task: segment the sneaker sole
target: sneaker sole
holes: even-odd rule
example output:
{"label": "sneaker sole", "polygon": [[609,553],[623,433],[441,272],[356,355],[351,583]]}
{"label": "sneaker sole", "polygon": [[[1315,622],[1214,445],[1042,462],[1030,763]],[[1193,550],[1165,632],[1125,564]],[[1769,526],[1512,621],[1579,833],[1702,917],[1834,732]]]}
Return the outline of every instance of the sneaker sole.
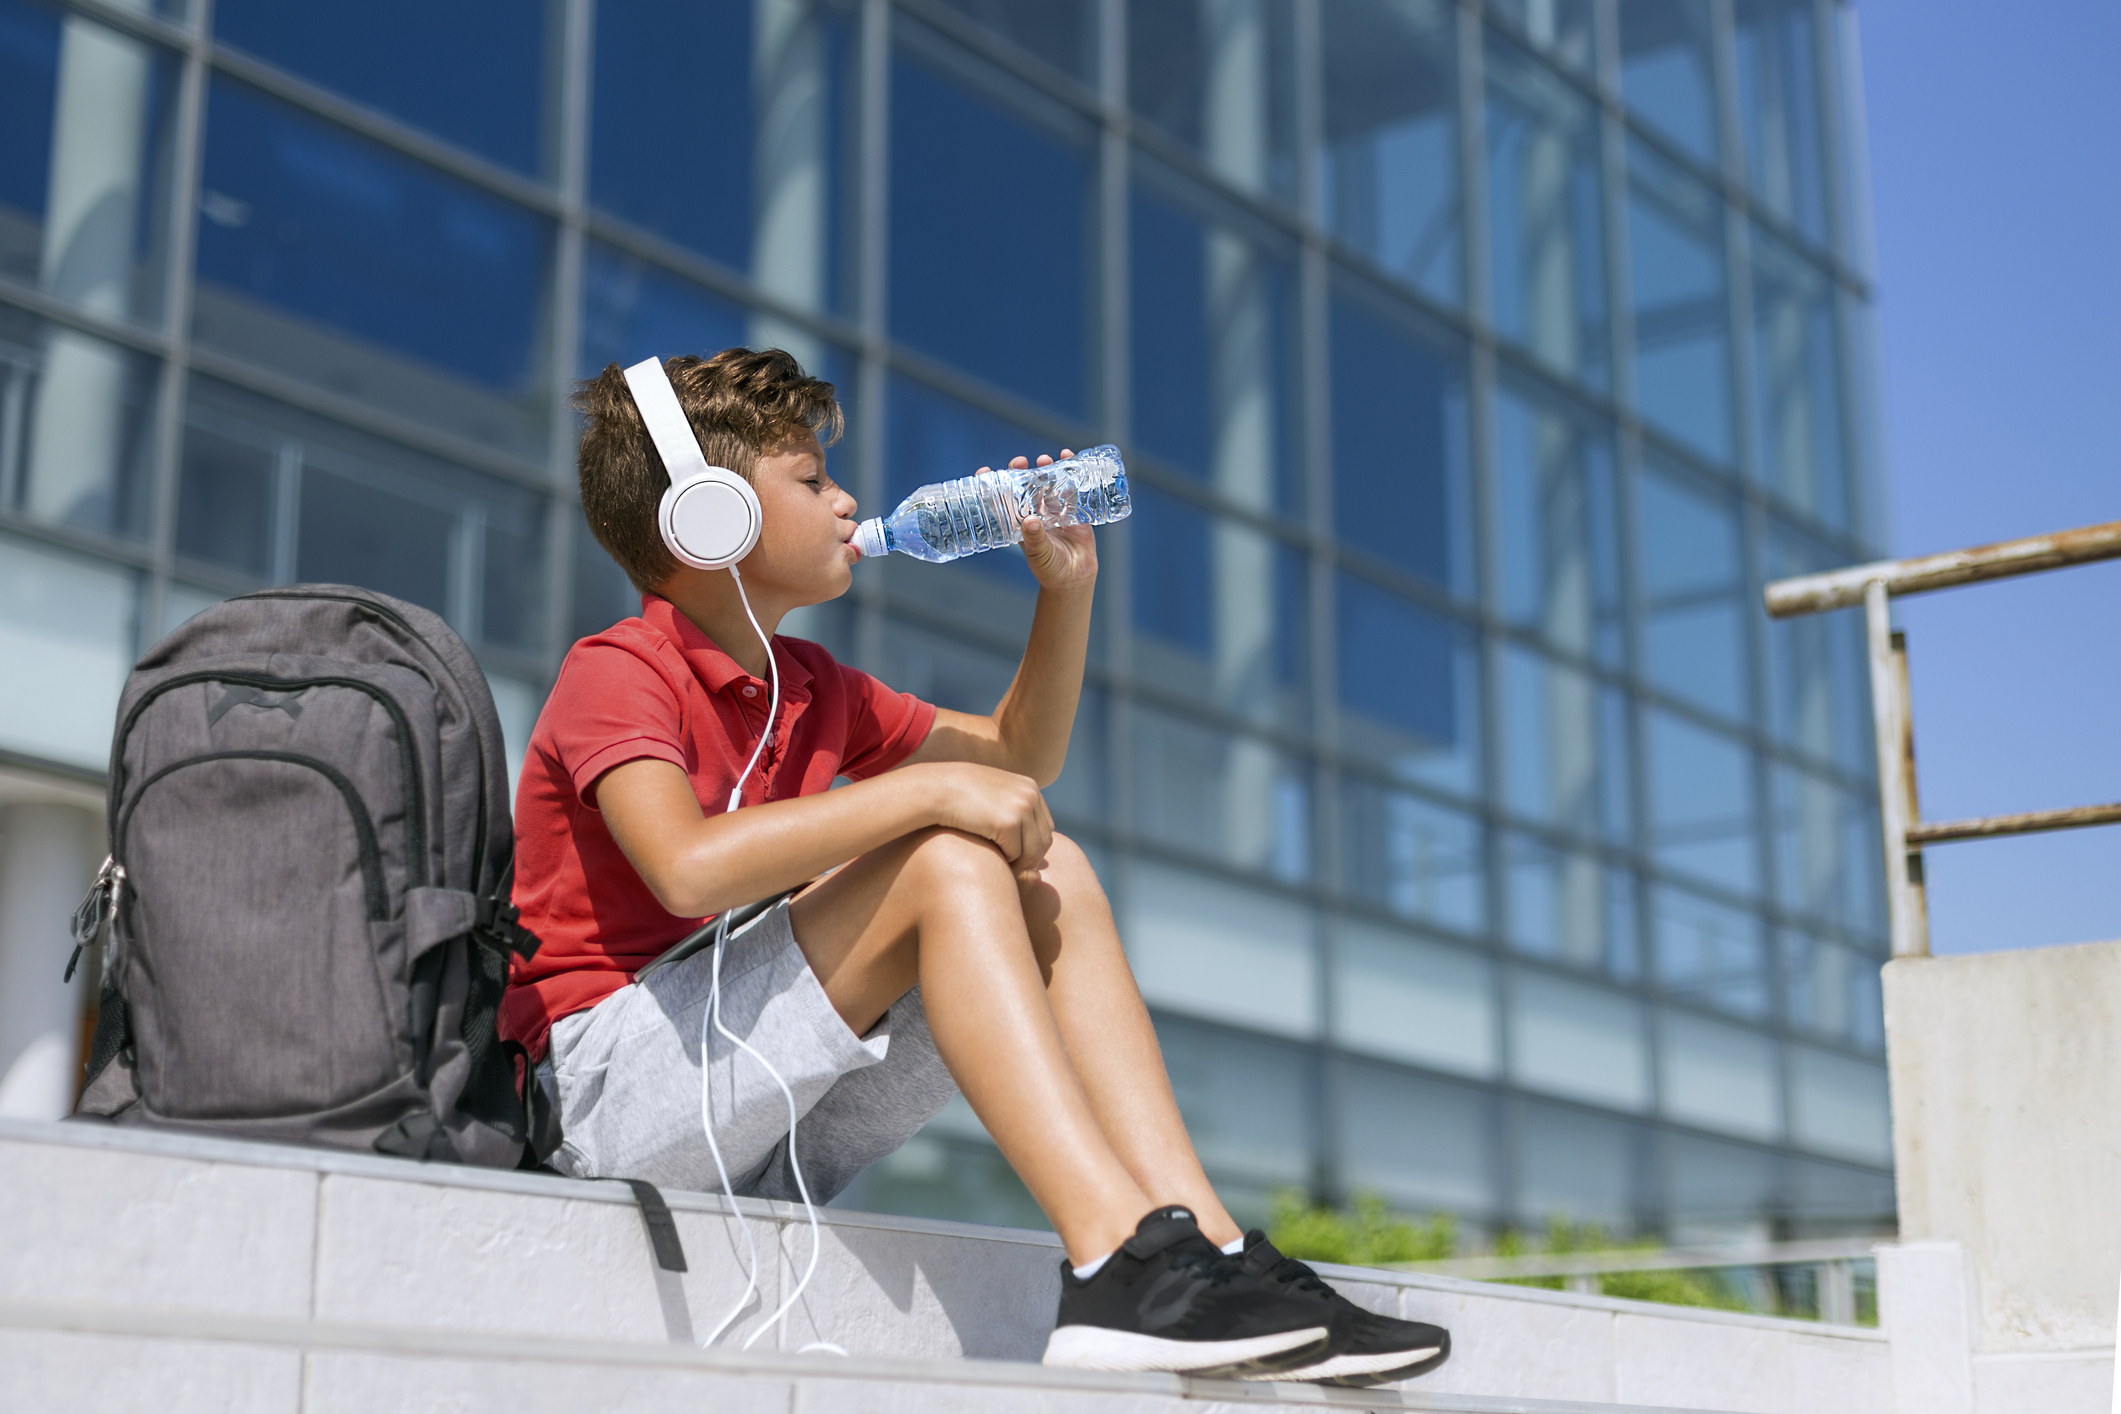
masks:
{"label": "sneaker sole", "polygon": [[1215,1341],[1185,1341],[1093,1326],[1073,1325],[1056,1328],[1050,1337],[1041,1364],[1052,1367],[1127,1372],[1160,1371],[1201,1375],[1237,1372],[1328,1339],[1328,1328],[1319,1326],[1235,1340]]}
{"label": "sneaker sole", "polygon": [[1261,1381],[1321,1381],[1380,1375],[1396,1371],[1418,1372],[1415,1367],[1423,1366],[1442,1351],[1441,1345],[1422,1348],[1365,1355],[1345,1354],[1311,1365],[1280,1371],[1250,1374],[1244,1378]]}

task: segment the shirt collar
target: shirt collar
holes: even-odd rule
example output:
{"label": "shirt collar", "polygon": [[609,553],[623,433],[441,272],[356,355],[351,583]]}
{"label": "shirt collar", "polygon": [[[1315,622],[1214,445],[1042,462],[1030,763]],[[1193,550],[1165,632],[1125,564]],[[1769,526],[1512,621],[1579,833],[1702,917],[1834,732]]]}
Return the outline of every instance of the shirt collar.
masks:
{"label": "shirt collar", "polygon": [[[642,618],[666,637],[675,646],[698,680],[711,692],[720,693],[733,684],[755,682],[751,675],[667,599],[649,593],[642,596]],[[776,634],[772,642],[784,696],[806,695],[813,676],[800,660],[787,651]]]}

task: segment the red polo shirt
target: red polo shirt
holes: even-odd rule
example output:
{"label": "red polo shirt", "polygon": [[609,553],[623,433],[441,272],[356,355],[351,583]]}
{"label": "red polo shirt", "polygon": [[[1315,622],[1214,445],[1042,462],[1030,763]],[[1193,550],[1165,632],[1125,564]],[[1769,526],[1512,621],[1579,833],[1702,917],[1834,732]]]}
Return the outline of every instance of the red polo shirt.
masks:
{"label": "red polo shirt", "polygon": [[[750,675],[665,599],[644,595],[642,614],[573,645],[530,739],[516,797],[514,901],[542,945],[532,960],[516,959],[499,1016],[499,1033],[541,1059],[552,1023],[623,988],[634,972],[707,920],[675,917],[662,908],[619,848],[594,802],[601,774],[632,759],[668,760],[686,772],[705,815],[720,813],[765,724],[770,684]],[[744,789],[744,805],[824,792],[837,776],[866,779],[899,764],[921,744],[934,721],[935,707],[841,664],[814,642],[775,636],[782,697],[776,732]]]}

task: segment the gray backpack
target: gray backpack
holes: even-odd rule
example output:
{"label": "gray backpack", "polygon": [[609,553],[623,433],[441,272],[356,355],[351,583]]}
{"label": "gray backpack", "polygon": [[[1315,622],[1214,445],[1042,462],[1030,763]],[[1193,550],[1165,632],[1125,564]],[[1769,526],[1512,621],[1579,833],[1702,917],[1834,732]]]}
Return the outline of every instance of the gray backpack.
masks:
{"label": "gray backpack", "polygon": [[509,900],[513,847],[504,746],[487,682],[464,644],[435,613],[347,585],[295,585],[235,598],[199,614],[150,650],[136,665],[121,700],[108,773],[109,858],[74,923],[83,944],[111,922],[99,1019],[80,1116],[501,1167],[518,1165],[530,1135],[514,1048],[503,1048],[494,1026],[510,954],[536,951]]}

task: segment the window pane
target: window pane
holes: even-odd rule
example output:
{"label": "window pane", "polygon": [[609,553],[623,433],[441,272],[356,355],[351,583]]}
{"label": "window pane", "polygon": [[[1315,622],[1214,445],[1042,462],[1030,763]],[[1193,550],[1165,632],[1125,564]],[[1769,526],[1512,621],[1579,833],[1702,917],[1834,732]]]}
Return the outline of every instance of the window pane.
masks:
{"label": "window pane", "polygon": [[1089,414],[1091,322],[1096,306],[1088,276],[1096,219],[1090,130],[1082,120],[1055,105],[1032,112],[1027,91],[991,92],[938,41],[898,50],[892,76],[891,316],[895,335],[923,353],[941,359],[1020,397],[1076,418]]}
{"label": "window pane", "polygon": [[1096,83],[1097,66],[1098,6],[1091,0],[938,0],[990,32],[1085,83]]}
{"label": "window pane", "polygon": [[1606,282],[1599,121],[1595,103],[1498,35],[1491,38],[1486,56],[1489,225],[1493,312],[1496,327],[1555,368],[1600,389],[1610,385],[1611,328]]}
{"label": "window pane", "polygon": [[1807,1148],[1865,1162],[1888,1165],[1893,1159],[1889,1114],[1887,1076],[1882,1066],[1800,1046],[1791,1047],[1793,1063],[1795,1140]]}
{"label": "window pane", "polygon": [[1466,599],[1478,593],[1471,553],[1463,377],[1459,361],[1419,338],[1385,311],[1347,290],[1335,296],[1331,317],[1332,419],[1335,534],[1345,543]]}
{"label": "window pane", "polygon": [[1534,44],[1550,57],[1572,68],[1588,71],[1595,66],[1596,27],[1595,0],[1491,0],[1491,7],[1507,15]]}
{"label": "window pane", "polygon": [[1659,887],[1652,890],[1651,903],[1657,979],[1668,994],[1739,1015],[1763,1018],[1769,1011],[1769,965],[1761,922],[1756,915],[1675,888]]}
{"label": "window pane", "polygon": [[35,757],[100,771],[107,765],[119,696],[136,654],[137,572],[0,534],[0,664],[0,746]]}
{"label": "window pane", "polygon": [[1456,101],[1456,36],[1454,7],[1439,0],[1338,0],[1321,8],[1325,152],[1319,165],[1326,221],[1333,233],[1381,266],[1436,299],[1455,304],[1461,289]]}
{"label": "window pane", "polygon": [[1716,133],[1711,8],[1694,0],[1623,0],[1619,7],[1623,94],[1629,108],[1701,160],[1714,166],[1716,160]]}
{"label": "window pane", "polygon": [[1638,1128],[1626,1122],[1529,1100],[1519,1110],[1520,1195],[1517,1209],[1525,1219],[1536,1224],[1554,1218],[1597,1223],[1622,1232],[1631,1227],[1642,1205],[1636,1173],[1640,1163]]}
{"label": "window pane", "polygon": [[1684,1135],[1667,1137],[1669,1199],[1674,1219],[1673,1239],[1680,1242],[1728,1242],[1738,1239],[1761,1241],[1771,1238],[1770,1222],[1785,1210],[1777,1175],[1781,1157],[1764,1149]]}
{"label": "window pane", "polygon": [[1664,1013],[1661,1057],[1663,1108],[1669,1119],[1770,1142],[1781,1137],[1781,1108],[1775,1048],[1771,1039],[1760,1033],[1679,1013]]}
{"label": "window pane", "polygon": [[203,181],[194,334],[208,346],[493,448],[540,457],[546,440],[543,315],[552,232],[549,222],[450,177],[226,80],[216,79],[211,97]]}
{"label": "window pane", "polygon": [[1713,192],[1638,142],[1630,143],[1628,221],[1638,405],[1645,418],[1689,447],[1717,461],[1731,460],[1729,332],[1721,206]]}
{"label": "window pane", "polygon": [[1632,842],[1631,813],[1628,807],[1629,766],[1624,701],[1615,690],[1598,686],[1587,675],[1512,644],[1503,649],[1504,798],[1509,809],[1521,816],[1591,837],[1602,835],[1623,846]]}
{"label": "window pane", "polygon": [[1842,928],[1863,938],[1883,934],[1883,891],[1880,876],[1883,866],[1874,801],[1811,773],[1776,763],[1769,772],[1774,801],[1771,822],[1776,861],[1776,895],[1783,908]]}
{"label": "window pane", "polygon": [[1301,404],[1296,271],[1293,259],[1233,224],[1207,218],[1179,195],[1175,180],[1136,184],[1130,221],[1133,400],[1134,443],[1248,509],[1303,519],[1299,408]]}
{"label": "window pane", "polygon": [[1461,624],[1343,571],[1336,576],[1338,683],[1343,747],[1399,777],[1470,795],[1479,789],[1479,730],[1481,718],[1475,636]]}
{"label": "window pane", "polygon": [[1129,871],[1122,922],[1128,955],[1143,995],[1152,1006],[1283,1035],[1310,1037],[1318,1032],[1315,929],[1312,912],[1301,903],[1225,880],[1138,859]]}
{"label": "window pane", "polygon": [[1752,606],[1745,591],[1737,506],[1732,498],[1693,481],[1650,469],[1642,479],[1641,587],[1647,613],[1643,629],[1647,677],[1660,688],[1697,705],[1742,721],[1749,717],[1746,624]]}
{"label": "window pane", "polygon": [[1756,808],[1750,757],[1740,744],[1666,712],[1654,710],[1645,713],[1649,754],[1651,851],[1662,866],[1749,893],[1758,886],[1757,851],[1753,827]]}
{"label": "window pane", "polygon": [[541,131],[541,92],[550,27],[544,5],[513,0],[463,0],[442,6],[413,0],[378,0],[352,7],[287,4],[280,0],[216,0],[212,14],[216,38],[517,171],[534,175],[547,165],[542,155],[550,144]]}
{"label": "window pane", "polygon": [[1787,931],[1781,934],[1787,1011],[1792,1026],[1820,1037],[1876,1053],[1884,1049],[1880,959],[1803,932]]}
{"label": "window pane", "polygon": [[1136,481],[1131,531],[1133,562],[1133,650],[1136,674],[1157,687],[1266,725],[1300,727],[1308,718],[1308,562],[1302,554],[1231,518],[1216,516]]}
{"label": "window pane", "polygon": [[[1767,628],[1770,726],[1780,739],[1822,761],[1834,763],[1852,775],[1869,776],[1873,770],[1874,744],[1864,623],[1861,613],[1839,612],[1771,622]],[[1776,523],[1770,528],[1766,550],[1766,576],[1772,580],[1840,568],[1849,559],[1801,533]]]}
{"label": "window pane", "polygon": [[1770,487],[1798,507],[1837,529],[1850,529],[1853,511],[1841,407],[1841,364],[1832,284],[1824,273],[1755,226],[1753,236],[1753,333],[1758,464]]}
{"label": "window pane", "polygon": [[1334,988],[1335,1040],[1343,1046],[1411,1064],[1478,1077],[1494,1076],[1498,1069],[1494,965],[1488,956],[1361,920],[1338,919]]}
{"label": "window pane", "polygon": [[1645,1108],[1649,1099],[1648,1054],[1638,1002],[1622,994],[1534,972],[1517,971],[1513,980],[1512,1075],[1520,1084],[1562,1096],[1629,1110]]}
{"label": "window pane", "polygon": [[1534,836],[1511,833],[1503,840],[1509,940],[1517,952],[1625,978],[1635,975],[1636,934],[1633,877],[1590,856],[1558,848]]}
{"label": "window pane", "polygon": [[1503,609],[1513,623],[1540,633],[1554,643],[1617,667],[1624,661],[1623,610],[1612,446],[1609,429],[1565,412],[1556,404],[1505,384],[1496,397],[1497,518]]}
{"label": "window pane", "polygon": [[640,612],[641,596],[614,561],[599,546],[586,525],[576,525],[573,540],[574,579],[569,632],[574,639],[590,636],[617,622]]}
{"label": "window pane", "polygon": [[835,0],[759,0],[755,3],[703,4],[679,0],[632,0],[596,7],[589,189],[596,206],[749,275],[763,290],[803,309],[846,311],[852,307],[853,74],[855,6]]}
{"label": "window pane", "polygon": [[1309,763],[1254,738],[1230,733],[1181,716],[1142,705],[1135,710],[1137,827],[1146,840],[1281,882],[1300,883],[1310,879],[1312,867]]}
{"label": "window pane", "polygon": [[1225,1193],[1233,1185],[1253,1190],[1237,1196],[1234,1206],[1249,1197],[1263,1211],[1268,1188],[1308,1184],[1312,1166],[1312,1117],[1317,1109],[1309,1049],[1261,1038],[1243,1037],[1161,1016],[1156,1018],[1158,1036],[1185,1126],[1211,1178]]}
{"label": "window pane", "polygon": [[1800,1158],[1791,1165],[1796,1180],[1799,1212],[1808,1219],[1834,1223],[1836,1231],[1891,1231],[1896,1224],[1893,1175]]}
{"label": "window pane", "polygon": [[1341,860],[1344,887],[1354,896],[1401,916],[1474,935],[1482,930],[1486,916],[1485,877],[1478,825],[1472,818],[1413,795],[1353,777],[1343,778],[1341,794],[1344,815]]}
{"label": "window pane", "polygon": [[176,65],[168,53],[83,18],[11,0],[0,0],[0,129],[9,135],[0,152],[0,273],[105,316],[153,321],[160,315]]}
{"label": "window pane", "polygon": [[1810,0],[1737,0],[1735,33],[1738,108],[1748,183],[1772,210],[1820,245],[1827,241],[1822,127],[1815,30]]}
{"label": "window pane", "polygon": [[1395,1209],[1420,1212],[1438,1208],[1481,1214],[1491,1209],[1495,1198],[1489,1099],[1481,1090],[1360,1062],[1350,1062],[1342,1069],[1342,1098],[1349,1121],[1342,1125],[1342,1178],[1352,1189],[1378,1192]]}
{"label": "window pane", "polygon": [[146,539],[152,512],[151,485],[159,364],[150,357],[0,305],[0,507],[45,523],[132,541]]}
{"label": "window pane", "polygon": [[592,378],[613,362],[625,367],[648,356],[709,355],[746,342],[745,311],[739,305],[604,244],[590,240],[584,247],[582,345],[577,365],[579,377]]}
{"label": "window pane", "polygon": [[1217,173],[1243,191],[1296,201],[1296,98],[1294,7],[1290,0],[1244,0],[1236,5],[1215,0],[1132,0],[1127,7],[1129,97],[1134,114],[1196,151]]}

